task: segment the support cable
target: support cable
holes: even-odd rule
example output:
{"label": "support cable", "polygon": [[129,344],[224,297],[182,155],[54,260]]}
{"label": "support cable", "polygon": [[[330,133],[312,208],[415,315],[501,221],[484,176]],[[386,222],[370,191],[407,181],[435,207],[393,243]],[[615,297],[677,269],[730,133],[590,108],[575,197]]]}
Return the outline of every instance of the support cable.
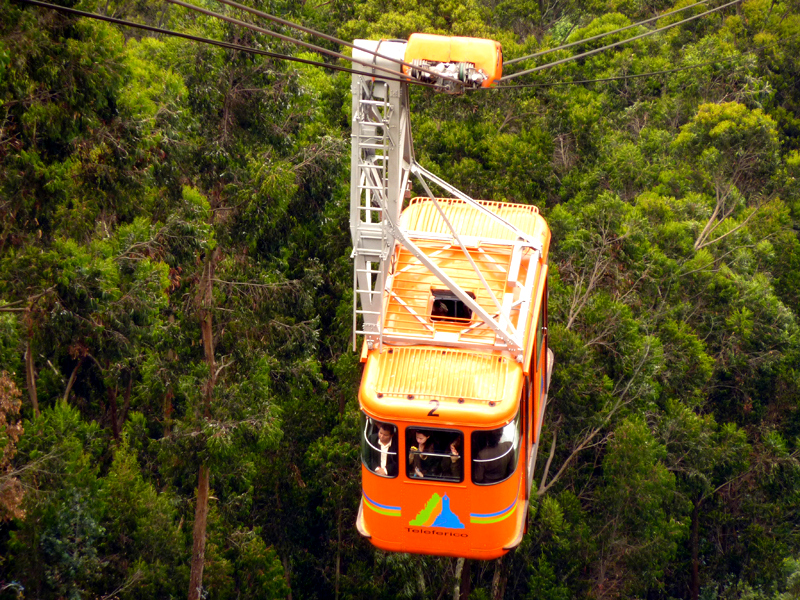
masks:
{"label": "support cable", "polygon": [[527,84],[498,86],[489,89],[501,90],[512,89],[518,89],[544,87],[552,87],[572,85],[577,85],[617,81],[662,75],[697,68],[718,62],[724,61],[714,61],[712,62],[699,64],[667,70],[613,77],[587,80],[582,80],[555,82],[548,82],[536,84]]}
{"label": "support cable", "polygon": [[[207,15],[269,36],[287,42],[309,49],[318,53],[346,60],[369,68],[373,70],[379,70],[394,76],[403,75],[396,71],[350,57],[341,53],[290,37],[235,18],[226,16],[180,0],[166,0],[170,3]],[[363,73],[369,77],[369,73]],[[406,80],[411,81],[411,77]]]}
{"label": "support cable", "polygon": [[[289,27],[319,38],[344,46],[349,47],[385,60],[429,74],[449,81],[458,82],[456,78],[450,78],[429,70],[420,66],[415,66],[400,59],[380,54],[379,52],[359,47],[352,43],[303,26],[270,14],[247,6],[232,0],[216,0],[221,3],[242,10],[271,21],[275,23]],[[709,0],[702,0],[706,2]]]}
{"label": "support cable", "polygon": [[623,40],[589,51],[550,63],[502,77],[499,81],[507,81],[528,74],[593,55],[598,53],[621,45],[627,43],[653,35],[674,27],[681,25],[708,15],[741,2],[743,0],[733,0],[733,1],[710,10],[666,26]]}
{"label": "support cable", "polygon": [[[54,10],[64,13],[134,28],[169,36],[185,39],[196,42],[257,55],[261,55],[281,60],[300,63],[336,71],[369,76],[362,71],[340,66],[267,51],[255,48],[192,35],[171,30],[146,25],[134,22],[48,3],[37,0],[16,0],[20,2]],[[382,80],[388,80],[408,83],[433,88],[438,86],[413,80],[385,77],[381,76]]]}
{"label": "support cable", "polygon": [[570,81],[548,82],[529,84],[502,85],[485,89],[494,90],[517,89],[541,87],[549,87],[584,84],[616,81],[669,74],[686,70],[690,70],[720,63],[739,61],[760,51],[775,47],[800,36],[800,33],[798,33],[743,53],[737,56],[726,57],[695,64],[682,66],[671,69],[651,72],[625,75],[613,77]]}
{"label": "support cable", "polygon": [[545,50],[529,55],[506,61],[503,63],[503,67],[517,63],[531,58],[535,58],[541,56],[578,45],[586,43],[611,35],[622,32],[635,27],[644,25],[697,6],[705,4],[710,0],[701,0],[700,2],[665,13],[655,17],[604,33],[563,45],[560,45],[554,48]]}

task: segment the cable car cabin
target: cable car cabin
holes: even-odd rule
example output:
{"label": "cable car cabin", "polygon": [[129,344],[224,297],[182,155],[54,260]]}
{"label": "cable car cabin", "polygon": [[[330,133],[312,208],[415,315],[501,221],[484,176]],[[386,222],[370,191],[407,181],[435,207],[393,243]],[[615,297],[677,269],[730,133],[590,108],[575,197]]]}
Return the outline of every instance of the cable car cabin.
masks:
{"label": "cable car cabin", "polygon": [[[535,207],[506,203],[449,199],[414,198],[400,216],[400,227],[422,254],[415,255],[403,243],[395,245],[382,295],[380,343],[364,344],[362,360],[365,364],[359,395],[363,493],[357,520],[358,530],[376,546],[384,550],[485,559],[498,558],[519,544],[524,533],[536,451],[543,419],[552,354],[547,350],[547,265],[550,231]],[[516,336],[504,338],[479,315],[483,312]],[[444,276],[438,277],[418,257],[426,258]]]}

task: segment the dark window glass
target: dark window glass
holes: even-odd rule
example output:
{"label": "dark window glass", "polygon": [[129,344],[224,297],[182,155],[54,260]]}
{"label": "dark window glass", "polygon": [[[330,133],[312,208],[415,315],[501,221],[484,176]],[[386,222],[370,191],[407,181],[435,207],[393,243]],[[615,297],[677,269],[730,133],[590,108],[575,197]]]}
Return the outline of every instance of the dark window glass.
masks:
{"label": "dark window glass", "polygon": [[463,435],[460,431],[409,427],[406,431],[406,446],[408,453],[407,474],[410,479],[431,479],[443,481],[458,482],[463,481],[463,446]]}
{"label": "dark window glass", "polygon": [[522,422],[519,416],[502,428],[488,431],[474,431],[471,436],[472,458],[472,479],[474,483],[484,485],[498,483],[505,480],[515,472],[520,449],[521,431]]}
{"label": "dark window glass", "polygon": [[[472,310],[468,307],[456,296],[449,290],[432,290],[431,321],[437,321],[464,322],[472,319]],[[466,293],[473,299],[475,299],[475,294],[471,292]]]}
{"label": "dark window glass", "polygon": [[397,477],[399,470],[398,436],[397,428],[394,424],[377,421],[361,413],[361,450],[362,462],[371,472],[384,477]]}
{"label": "dark window glass", "polygon": [[544,307],[542,307],[540,311],[537,325],[536,338],[536,367],[538,367],[543,357],[542,353],[545,330],[545,318]]}

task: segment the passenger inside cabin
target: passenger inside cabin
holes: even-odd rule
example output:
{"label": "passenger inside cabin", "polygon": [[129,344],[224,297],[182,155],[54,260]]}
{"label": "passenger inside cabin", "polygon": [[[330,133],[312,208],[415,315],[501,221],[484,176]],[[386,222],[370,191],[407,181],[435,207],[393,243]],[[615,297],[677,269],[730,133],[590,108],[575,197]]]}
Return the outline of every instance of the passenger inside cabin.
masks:
{"label": "passenger inside cabin", "polygon": [[377,422],[378,433],[370,441],[372,448],[372,455],[371,468],[377,474],[391,477],[395,477],[398,472],[398,443],[395,434],[395,430],[394,426],[386,423]]}
{"label": "passenger inside cabin", "polygon": [[411,446],[408,459],[409,471],[409,476],[421,478],[428,477],[438,477],[441,473],[441,468],[440,457],[434,456],[437,452],[434,442],[429,432],[421,431],[415,433],[416,446]]}
{"label": "passenger inside cabin", "polygon": [[439,320],[435,318],[447,317],[449,312],[447,305],[443,301],[439,300],[435,300],[432,307],[431,316],[433,320]]}
{"label": "passenger inside cabin", "polygon": [[449,450],[450,456],[442,459],[442,476],[456,479],[460,481],[462,477],[463,465],[463,460],[461,460],[461,455],[463,447],[463,439],[461,435],[457,435],[451,442],[449,446]]}
{"label": "passenger inside cabin", "polygon": [[[462,300],[449,290],[435,290],[431,290],[432,296],[431,312],[430,316],[431,320],[435,322],[440,321],[452,323],[465,323],[471,320],[472,316],[472,311]],[[474,300],[476,297],[474,293],[469,291],[465,293]]]}
{"label": "passenger inside cabin", "polygon": [[498,429],[485,433],[484,447],[478,452],[477,456],[473,461],[473,482],[486,484],[498,482],[507,478],[510,463],[513,456],[511,441],[501,441],[504,429]]}

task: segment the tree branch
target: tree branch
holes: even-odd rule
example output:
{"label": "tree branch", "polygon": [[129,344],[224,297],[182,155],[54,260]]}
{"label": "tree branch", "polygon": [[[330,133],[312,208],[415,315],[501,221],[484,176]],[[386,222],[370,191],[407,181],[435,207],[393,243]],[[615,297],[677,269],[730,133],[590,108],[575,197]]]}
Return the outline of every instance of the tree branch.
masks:
{"label": "tree branch", "polygon": [[549,471],[555,452],[556,445],[557,439],[557,429],[553,429],[553,438],[551,444],[550,452],[544,468],[540,485],[537,491],[537,495],[543,495],[546,491],[545,482],[546,482]]}
{"label": "tree branch", "polygon": [[[645,363],[650,350],[650,345],[648,344],[647,348],[638,364],[636,369],[629,379],[614,405],[599,425],[586,435],[575,450],[569,455],[550,482],[545,485],[543,478],[542,484],[537,492],[537,495],[542,495],[548,491],[558,480],[564,472],[572,460],[582,451],[587,448],[596,435],[607,425],[610,420],[619,409],[630,401],[625,402],[625,397],[629,391],[636,377]],[[618,387],[615,386],[615,393]]]}
{"label": "tree branch", "polygon": [[84,359],[80,358],[74,368],[67,383],[65,391],[63,397],[63,401],[66,402],[68,401],[69,395],[76,380],[77,373]]}

